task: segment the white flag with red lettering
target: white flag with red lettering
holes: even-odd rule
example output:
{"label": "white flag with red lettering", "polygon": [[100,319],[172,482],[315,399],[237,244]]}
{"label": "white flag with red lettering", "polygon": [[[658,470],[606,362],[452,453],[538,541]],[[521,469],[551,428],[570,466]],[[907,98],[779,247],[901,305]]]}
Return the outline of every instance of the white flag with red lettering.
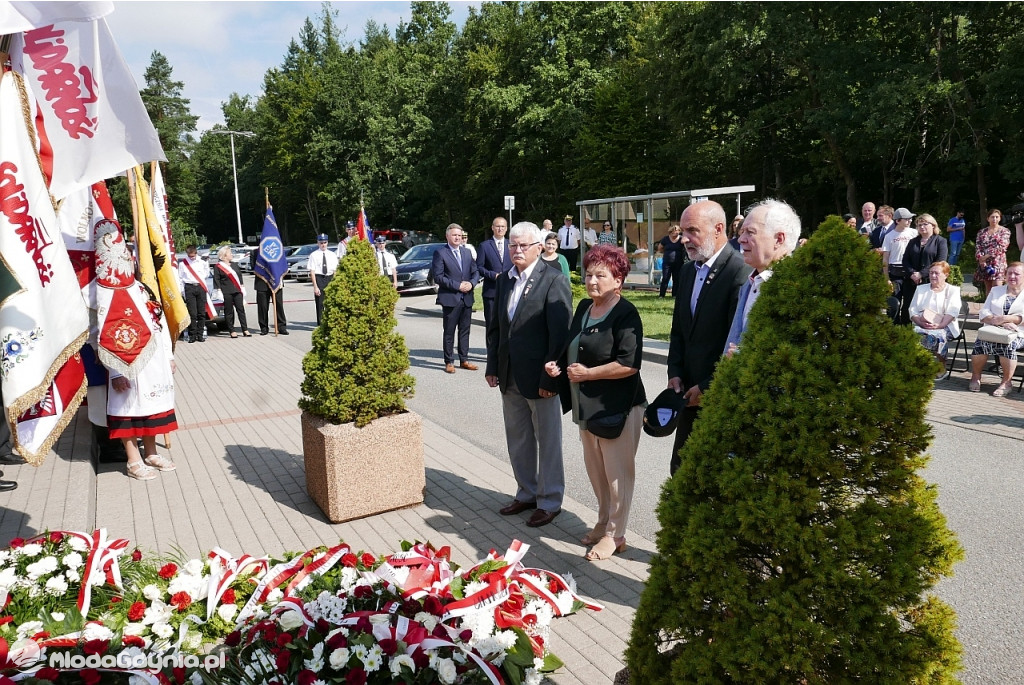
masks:
{"label": "white flag with red lettering", "polygon": [[37,148],[23,103],[27,101],[15,72],[0,75],[0,187],[0,369],[0,378],[5,414],[19,453],[30,463],[39,463],[76,411],[85,392],[84,370],[78,353],[86,339],[89,317],[78,281],[59,232],[55,211],[36,156]]}
{"label": "white flag with red lettering", "polygon": [[36,124],[44,170],[51,176],[50,193],[61,200],[75,190],[123,173],[128,168],[154,160],[165,160],[159,139],[141,99],[138,87],[112,37],[105,19],[90,22],[71,21],[53,24],[15,35],[10,53],[13,69],[24,75],[38,107]]}

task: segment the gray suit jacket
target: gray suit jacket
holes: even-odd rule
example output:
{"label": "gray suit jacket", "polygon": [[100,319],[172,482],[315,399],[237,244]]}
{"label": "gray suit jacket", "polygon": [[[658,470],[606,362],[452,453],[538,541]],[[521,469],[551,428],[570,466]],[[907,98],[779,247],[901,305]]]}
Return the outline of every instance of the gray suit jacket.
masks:
{"label": "gray suit jacket", "polygon": [[540,387],[552,392],[558,391],[558,381],[548,376],[543,367],[549,361],[557,360],[567,345],[568,329],[572,318],[570,285],[560,270],[539,259],[511,320],[508,315],[508,302],[514,284],[507,273],[499,275],[496,285],[495,310],[487,329],[487,354],[486,375],[497,376],[501,391],[506,392],[509,382],[514,381],[519,393],[528,399],[538,399]]}

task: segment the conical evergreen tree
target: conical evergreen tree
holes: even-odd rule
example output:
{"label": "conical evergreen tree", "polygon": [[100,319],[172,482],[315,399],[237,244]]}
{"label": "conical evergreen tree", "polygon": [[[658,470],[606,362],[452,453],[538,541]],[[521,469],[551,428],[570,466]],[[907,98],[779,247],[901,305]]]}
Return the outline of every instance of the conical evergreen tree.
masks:
{"label": "conical evergreen tree", "polygon": [[334,277],[326,289],[321,323],[312,333],[312,348],[303,359],[304,379],[301,386],[300,408],[335,423],[353,422],[360,428],[376,418],[405,411],[405,399],[411,397],[415,379],[408,373],[409,357],[404,338],[393,329],[398,325],[394,312],[398,297],[390,279],[380,275],[372,246],[365,240],[350,241],[347,255],[340,261]]}
{"label": "conical evergreen tree", "polygon": [[888,289],[876,254],[837,218],[828,219],[803,248],[778,263],[751,312],[741,352],[720,364],[696,426],[682,451],[682,466],[664,488],[657,511],[661,526],[648,582],[636,614],[626,656],[633,683],[779,683],[812,685],[846,683],[953,683],[961,660],[953,609],[926,593],[964,554],[936,504],[936,491],[919,477],[931,431],[923,419],[937,367],[910,329],[894,326],[884,314]]}

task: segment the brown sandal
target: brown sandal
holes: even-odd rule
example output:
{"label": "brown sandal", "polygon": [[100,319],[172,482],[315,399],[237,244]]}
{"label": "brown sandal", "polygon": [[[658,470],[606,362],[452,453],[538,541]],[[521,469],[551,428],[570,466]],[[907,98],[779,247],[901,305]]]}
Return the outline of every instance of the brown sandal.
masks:
{"label": "brown sandal", "polygon": [[608,559],[615,554],[624,552],[627,548],[625,538],[613,538],[610,536],[605,536],[586,553],[585,559],[589,561],[599,561]]}

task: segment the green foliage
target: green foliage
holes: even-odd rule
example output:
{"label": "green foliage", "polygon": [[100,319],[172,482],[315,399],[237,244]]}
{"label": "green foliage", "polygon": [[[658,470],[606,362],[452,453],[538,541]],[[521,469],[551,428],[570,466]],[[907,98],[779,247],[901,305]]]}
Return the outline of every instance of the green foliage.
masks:
{"label": "green foliage", "polygon": [[394,311],[398,296],[389,279],[380,276],[371,245],[365,241],[353,241],[326,290],[322,321],[312,334],[312,347],[303,360],[304,379],[301,386],[300,408],[335,423],[353,422],[359,428],[377,418],[405,411],[405,400],[413,394],[414,378],[408,374],[409,356],[403,337],[394,330],[397,325]]}
{"label": "green foliage", "polygon": [[931,434],[924,418],[936,366],[910,329],[892,325],[884,313],[887,291],[876,254],[838,219],[830,219],[795,253],[778,264],[751,312],[741,352],[720,363],[695,428],[681,452],[682,466],[664,488],[658,508],[660,527],[649,579],[636,614],[626,656],[634,683],[953,683],[960,664],[954,611],[927,592],[964,554],[936,504],[937,492],[918,475]]}
{"label": "green foliage", "polygon": [[961,286],[964,281],[962,272],[959,264],[957,265],[950,265],[950,273],[947,279],[948,283],[955,286]]}

